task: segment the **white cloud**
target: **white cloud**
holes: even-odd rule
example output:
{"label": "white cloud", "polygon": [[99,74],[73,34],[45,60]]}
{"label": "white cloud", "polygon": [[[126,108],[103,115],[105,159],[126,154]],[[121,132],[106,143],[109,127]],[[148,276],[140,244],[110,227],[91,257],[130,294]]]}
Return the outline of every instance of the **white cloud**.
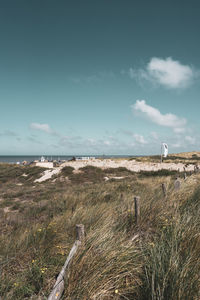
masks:
{"label": "white cloud", "polygon": [[[133,137],[137,143],[141,144],[141,145],[149,143],[144,139],[144,137],[143,136],[135,133],[129,130],[127,130],[121,129],[120,132],[125,135],[132,138],[131,139],[132,141]],[[135,145],[135,142],[131,142],[130,146],[131,145]]]}
{"label": "white cloud", "polygon": [[146,79],[154,84],[158,84],[167,88],[174,89],[184,88],[189,86],[194,80],[198,73],[190,66],[181,64],[180,62],[169,57],[165,59],[153,57],[147,65],[145,69],[140,69],[138,70],[130,68],[129,71],[129,76],[132,78],[137,78],[140,80]]}
{"label": "white cloud", "polygon": [[143,144],[147,144],[147,142],[142,135],[136,134],[133,135],[133,136],[138,143]]}
{"label": "white cloud", "polygon": [[36,123],[31,123],[30,126],[31,129],[37,130],[45,132],[54,136],[59,136],[59,135],[56,131],[52,130],[50,126],[48,124]]}
{"label": "white cloud", "polygon": [[178,130],[180,132],[181,129],[182,131],[187,122],[186,119],[182,118],[180,118],[177,116],[173,114],[169,113],[165,114],[161,114],[161,112],[157,109],[151,106],[146,104],[145,100],[137,100],[135,104],[131,106],[133,110],[133,111],[137,111],[141,112],[145,116],[154,123],[155,123],[161,126],[169,127],[174,129],[174,131]]}
{"label": "white cloud", "polygon": [[42,131],[49,133],[52,131],[49,125],[47,124],[35,123],[31,123],[30,126],[31,129],[34,129]]}

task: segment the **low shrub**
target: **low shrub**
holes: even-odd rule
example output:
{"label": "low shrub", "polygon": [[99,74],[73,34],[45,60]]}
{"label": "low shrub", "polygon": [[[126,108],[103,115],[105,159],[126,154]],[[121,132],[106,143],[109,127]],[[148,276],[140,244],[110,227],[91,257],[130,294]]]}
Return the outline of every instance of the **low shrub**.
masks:
{"label": "low shrub", "polygon": [[87,166],[79,169],[81,172],[76,174],[72,174],[69,178],[73,183],[82,183],[87,182],[96,183],[104,181],[104,175],[105,177],[103,170],[97,167],[91,166]]}
{"label": "low shrub", "polygon": [[61,175],[66,176],[72,175],[74,170],[74,168],[70,166],[66,166],[64,167],[63,167],[61,171]]}
{"label": "low shrub", "polygon": [[140,171],[139,173],[140,177],[144,177],[159,176],[170,176],[177,175],[177,171],[174,170],[172,171],[165,169],[161,169],[163,170],[153,171]]}

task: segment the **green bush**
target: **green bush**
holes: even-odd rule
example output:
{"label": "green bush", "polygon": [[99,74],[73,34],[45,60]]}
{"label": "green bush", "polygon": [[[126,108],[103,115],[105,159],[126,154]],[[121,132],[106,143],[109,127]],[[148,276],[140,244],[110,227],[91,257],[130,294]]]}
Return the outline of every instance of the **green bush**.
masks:
{"label": "green bush", "polygon": [[146,177],[157,176],[155,177],[162,176],[170,176],[177,175],[177,171],[172,171],[165,169],[161,169],[163,170],[153,171],[140,171],[139,173],[140,177]]}
{"label": "green bush", "polygon": [[62,168],[61,174],[64,176],[68,176],[73,174],[74,168],[70,166],[66,166]]}
{"label": "green bush", "polygon": [[81,173],[75,174],[73,174],[69,177],[73,183],[82,183],[87,182],[96,183],[104,181],[104,175],[105,177],[103,170],[97,167],[91,166],[85,166],[87,167],[80,168]]}

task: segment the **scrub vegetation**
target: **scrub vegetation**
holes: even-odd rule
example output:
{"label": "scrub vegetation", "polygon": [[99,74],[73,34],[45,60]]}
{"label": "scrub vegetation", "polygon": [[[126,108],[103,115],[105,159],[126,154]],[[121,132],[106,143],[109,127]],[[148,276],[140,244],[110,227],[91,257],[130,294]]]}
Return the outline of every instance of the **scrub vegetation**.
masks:
{"label": "scrub vegetation", "polygon": [[[193,174],[185,180],[180,173],[172,172],[162,172],[134,173],[123,168],[102,170],[95,167],[85,167],[76,172],[71,168],[64,168],[61,173],[46,182],[34,183],[35,178],[40,177],[44,169],[36,167],[29,167],[0,164],[0,269],[1,273],[0,292],[1,299],[46,299],[50,293],[57,277],[75,240],[75,224],[85,224],[86,237],[85,242],[79,249],[72,261],[66,280],[65,289],[62,299],[73,300],[170,300],[200,300],[200,218],[200,173]],[[134,206],[133,196],[140,196],[141,208],[141,214],[139,224],[135,225]],[[181,186],[179,190],[174,190],[174,182],[176,177],[180,177]],[[166,183],[167,195],[163,196],[162,183]],[[105,182],[104,177],[111,178]],[[122,177],[116,180],[114,176]]]}

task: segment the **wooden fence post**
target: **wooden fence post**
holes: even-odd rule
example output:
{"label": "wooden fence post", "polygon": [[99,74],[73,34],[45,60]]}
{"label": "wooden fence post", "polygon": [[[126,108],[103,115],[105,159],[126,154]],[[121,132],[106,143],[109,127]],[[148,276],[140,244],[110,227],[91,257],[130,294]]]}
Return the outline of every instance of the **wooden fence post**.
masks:
{"label": "wooden fence post", "polygon": [[180,190],[181,184],[181,182],[180,181],[177,177],[174,184],[175,190],[176,191]]}
{"label": "wooden fence post", "polygon": [[166,184],[164,183],[162,183],[162,189],[164,197],[166,197],[166,193],[167,195],[166,190]]}
{"label": "wooden fence post", "polygon": [[83,240],[84,242],[85,234],[84,229],[84,225],[82,224],[77,224],[76,227],[76,240],[78,240],[82,242]]}
{"label": "wooden fence post", "polygon": [[134,196],[135,211],[135,220],[137,226],[139,224],[140,216],[140,197],[136,196],[135,198]]}
{"label": "wooden fence post", "polygon": [[73,257],[77,251],[78,248],[84,240],[85,235],[84,230],[84,225],[80,224],[79,224],[77,225],[76,226],[76,240],[72,248],[71,249],[69,254],[62,269],[57,278],[56,283],[55,283],[52,291],[48,298],[48,300],[59,300],[62,296],[64,289],[64,281],[66,276],[66,272]]}

